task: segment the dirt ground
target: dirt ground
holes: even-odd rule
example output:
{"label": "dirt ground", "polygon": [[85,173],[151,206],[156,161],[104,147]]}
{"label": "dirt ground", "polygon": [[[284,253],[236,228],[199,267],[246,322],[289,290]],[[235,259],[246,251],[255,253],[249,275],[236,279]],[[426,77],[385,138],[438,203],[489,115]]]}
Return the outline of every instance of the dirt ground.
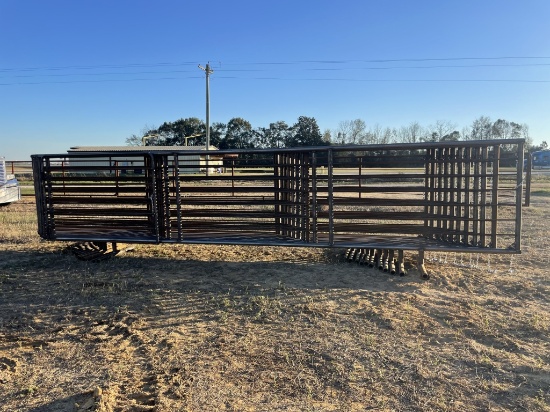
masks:
{"label": "dirt ground", "polygon": [[0,411],[498,411],[550,411],[550,277],[550,196],[533,196],[531,207],[524,209],[523,255],[495,255],[427,253],[427,267],[432,279],[423,281],[409,262],[409,275],[401,278],[343,260],[343,250],[193,245],[136,246],[133,250],[103,262],[78,261],[63,242],[42,242],[36,234],[34,203],[27,199],[0,209]]}

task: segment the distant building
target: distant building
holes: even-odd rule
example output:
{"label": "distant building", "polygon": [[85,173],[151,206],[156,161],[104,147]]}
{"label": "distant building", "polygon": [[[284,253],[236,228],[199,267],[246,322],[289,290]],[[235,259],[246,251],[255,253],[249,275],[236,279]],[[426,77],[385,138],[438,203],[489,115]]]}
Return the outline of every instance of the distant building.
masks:
{"label": "distant building", "polygon": [[[142,152],[167,152],[169,161],[175,161],[174,153],[177,153],[180,165],[185,166],[181,168],[181,173],[197,173],[206,172],[207,154],[205,146],[75,146],[68,149],[68,154],[77,154],[96,155],[88,161],[83,160],[78,163],[83,166],[93,166],[94,162],[103,164],[108,159],[113,166],[116,164],[121,167],[125,167],[135,173],[142,173],[144,166],[143,162],[136,161],[136,157],[130,154]],[[220,171],[223,167],[223,155],[216,155],[217,147],[210,146],[208,153],[208,164],[210,173],[214,173]],[[188,155],[183,152],[190,152]]]}

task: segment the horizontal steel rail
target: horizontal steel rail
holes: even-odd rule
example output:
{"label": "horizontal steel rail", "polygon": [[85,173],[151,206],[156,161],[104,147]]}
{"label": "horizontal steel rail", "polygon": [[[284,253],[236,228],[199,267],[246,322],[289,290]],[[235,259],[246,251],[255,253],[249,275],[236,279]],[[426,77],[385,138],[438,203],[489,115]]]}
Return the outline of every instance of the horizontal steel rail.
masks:
{"label": "horizontal steel rail", "polygon": [[[39,236],[49,240],[101,242],[237,244],[357,248],[367,250],[412,250],[465,251],[483,253],[519,253],[521,249],[521,213],[523,190],[523,139],[402,144],[215,151],[185,150],[161,151],[149,146],[139,150],[87,153],[32,155]],[[209,158],[223,159],[223,167],[209,165]]]}

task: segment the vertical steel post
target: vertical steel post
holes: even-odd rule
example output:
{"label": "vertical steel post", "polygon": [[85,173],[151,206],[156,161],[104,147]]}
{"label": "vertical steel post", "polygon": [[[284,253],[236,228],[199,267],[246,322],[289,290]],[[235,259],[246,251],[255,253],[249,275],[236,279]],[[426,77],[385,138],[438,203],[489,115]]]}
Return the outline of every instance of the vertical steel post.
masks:
{"label": "vertical steel post", "polygon": [[157,243],[160,243],[159,226],[159,221],[157,205],[158,200],[157,197],[157,186],[155,166],[155,158],[153,154],[150,153],[144,157],[145,161],[144,168],[146,175],[146,197],[148,200],[147,206],[149,214],[149,223],[152,234],[156,239]]}
{"label": "vertical steel post", "polygon": [[443,208],[442,225],[443,233],[440,239],[444,241],[449,241],[449,229],[450,225],[449,208],[450,208],[449,201],[450,182],[449,179],[449,163],[451,148],[444,148],[443,151],[443,200]]}
{"label": "vertical steel post", "polygon": [[171,212],[170,208],[171,204],[170,199],[169,174],[169,169],[168,171],[169,163],[167,154],[160,157],[161,161],[159,167],[162,169],[158,172],[161,177],[161,185],[159,192],[161,195],[160,203],[161,207],[162,219],[162,236],[166,239],[171,239]]}
{"label": "vertical steel post", "polygon": [[523,189],[523,174],[524,144],[523,142],[518,143],[516,160],[517,162],[516,189],[516,213],[515,236],[515,250],[521,251],[521,240],[522,218]]}
{"label": "vertical steel post", "polygon": [[362,184],[361,180],[362,170],[362,164],[363,158],[364,157],[360,156],[359,161],[359,170],[358,179],[359,197],[361,200],[362,196]]}
{"label": "vertical steel post", "polygon": [[481,197],[480,204],[481,202],[480,213],[480,246],[485,248],[486,238],[486,218],[487,196],[487,179],[488,147],[484,146],[481,152],[482,153],[481,160]]}
{"label": "vertical steel post", "polygon": [[118,196],[119,194],[119,182],[120,172],[118,166],[118,161],[116,161],[114,162],[115,172],[115,186],[116,190],[115,192],[115,196]]}
{"label": "vertical steel post", "polygon": [[302,158],[302,177],[301,181],[302,203],[302,214],[301,218],[302,222],[302,232],[301,239],[308,243],[311,241],[310,234],[310,195],[309,184],[310,176],[309,172],[310,168],[310,152],[304,152]]}
{"label": "vertical steel post", "polygon": [[457,150],[457,166],[455,170],[457,171],[456,186],[457,190],[456,199],[457,204],[456,217],[456,230],[457,234],[454,240],[459,243],[461,242],[461,238],[460,234],[464,208],[464,204],[463,181],[464,149],[460,146]]}
{"label": "vertical steel post", "polygon": [[176,207],[177,221],[177,225],[178,237],[177,235],[178,242],[181,242],[183,238],[182,214],[181,195],[181,187],[179,175],[179,155],[175,153],[174,158],[174,182],[176,194]]}
{"label": "vertical steel post", "polygon": [[280,220],[280,233],[283,237],[288,235],[288,219],[287,215],[288,211],[288,181],[286,161],[286,153],[281,153],[277,155],[278,159],[279,175],[279,187],[280,191],[279,200],[281,205],[280,210],[283,217]]}
{"label": "vertical steel post", "polygon": [[310,225],[313,243],[318,243],[317,230],[317,219],[318,215],[317,194],[317,157],[315,152],[312,152],[312,163],[311,168],[312,172],[311,177],[311,193],[310,191],[311,199],[311,221]]}
{"label": "vertical steel post", "polygon": [[433,148],[427,149],[429,156],[429,161],[427,165],[429,174],[429,193],[430,199],[428,212],[430,216],[430,239],[435,239],[435,229],[436,223],[434,218],[435,212],[436,194],[435,190],[436,184],[435,175],[436,171],[437,151]]}
{"label": "vertical steel post", "polygon": [[465,166],[465,179],[464,212],[464,239],[463,241],[465,245],[470,245],[470,231],[471,223],[470,219],[471,215],[471,206],[470,208],[471,200],[471,164],[472,148],[468,146],[465,150],[465,160],[464,164]]}
{"label": "vertical steel post", "polygon": [[436,149],[437,157],[437,222],[437,232],[436,239],[441,240],[442,236],[443,224],[443,208],[445,196],[444,187],[443,189],[444,184],[443,183],[445,179],[443,174],[445,167],[444,159],[445,155],[444,148]]}
{"label": "vertical steel post", "polygon": [[44,185],[46,192],[45,200],[46,198],[47,226],[47,235],[49,240],[55,240],[55,213],[52,177],[51,163],[51,159],[49,157],[45,159],[45,166],[43,176],[45,179],[45,185]]}
{"label": "vertical steel post", "polygon": [[235,190],[234,192],[235,186],[235,159],[231,159],[231,165],[232,163],[231,170],[231,174],[232,178],[231,183],[232,181],[232,187],[233,191],[232,192],[232,196],[235,196]]}
{"label": "vertical steel post", "polygon": [[492,181],[492,197],[491,204],[492,208],[491,235],[491,248],[497,248],[497,235],[498,213],[498,199],[499,177],[500,155],[500,146],[498,145],[493,146]]}
{"label": "vertical steel post", "polygon": [[39,235],[43,238],[47,238],[47,228],[46,205],[43,181],[44,173],[44,157],[32,156],[33,179],[36,205],[37,211],[37,230]]}
{"label": "vertical steel post", "polygon": [[473,150],[474,154],[474,186],[473,209],[473,235],[472,233],[473,241],[473,246],[479,246],[479,226],[480,210],[479,211],[480,196],[480,148],[476,146]]}
{"label": "vertical steel post", "polygon": [[457,152],[457,147],[453,147],[448,150],[450,150],[449,167],[450,165],[449,176],[449,184],[450,190],[449,194],[450,210],[450,217],[449,234],[447,240],[451,242],[455,242],[455,235],[457,226],[456,207],[457,186],[456,181],[457,181],[456,174]]}
{"label": "vertical steel post", "polygon": [[280,177],[280,153],[273,153],[273,159],[274,167],[273,165],[274,181],[274,201],[275,223],[275,232],[278,236],[282,234],[281,225],[281,195],[280,186],[281,182]]}
{"label": "vertical steel post", "polygon": [[297,217],[298,199],[297,184],[297,154],[292,154],[289,159],[290,166],[289,167],[290,175],[291,201],[292,205],[290,211],[291,215],[290,219],[291,231],[291,237],[296,239],[297,227]]}
{"label": "vertical steel post", "polygon": [[327,153],[328,161],[328,188],[329,224],[329,246],[334,246],[334,209],[333,186],[333,150],[329,148]]}
{"label": "vertical steel post", "polygon": [[524,205],[527,207],[531,206],[530,205],[531,189],[532,167],[532,157],[530,153],[527,153],[527,166],[526,164],[527,169],[525,173],[525,201]]}

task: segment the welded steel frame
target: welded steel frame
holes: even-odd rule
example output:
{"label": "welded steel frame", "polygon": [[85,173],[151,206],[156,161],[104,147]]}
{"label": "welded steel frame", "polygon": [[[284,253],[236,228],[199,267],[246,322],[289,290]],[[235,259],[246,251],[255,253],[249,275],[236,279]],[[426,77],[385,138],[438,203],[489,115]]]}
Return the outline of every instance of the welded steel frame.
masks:
{"label": "welded steel frame", "polygon": [[524,139],[502,140],[376,145],[340,146],[215,151],[211,153],[226,158],[223,173],[206,173],[196,170],[204,150],[167,151],[145,146],[142,150],[32,156],[39,236],[48,240],[139,243],[180,243],[339,247],[372,250],[427,250],[487,253],[521,253]]}

